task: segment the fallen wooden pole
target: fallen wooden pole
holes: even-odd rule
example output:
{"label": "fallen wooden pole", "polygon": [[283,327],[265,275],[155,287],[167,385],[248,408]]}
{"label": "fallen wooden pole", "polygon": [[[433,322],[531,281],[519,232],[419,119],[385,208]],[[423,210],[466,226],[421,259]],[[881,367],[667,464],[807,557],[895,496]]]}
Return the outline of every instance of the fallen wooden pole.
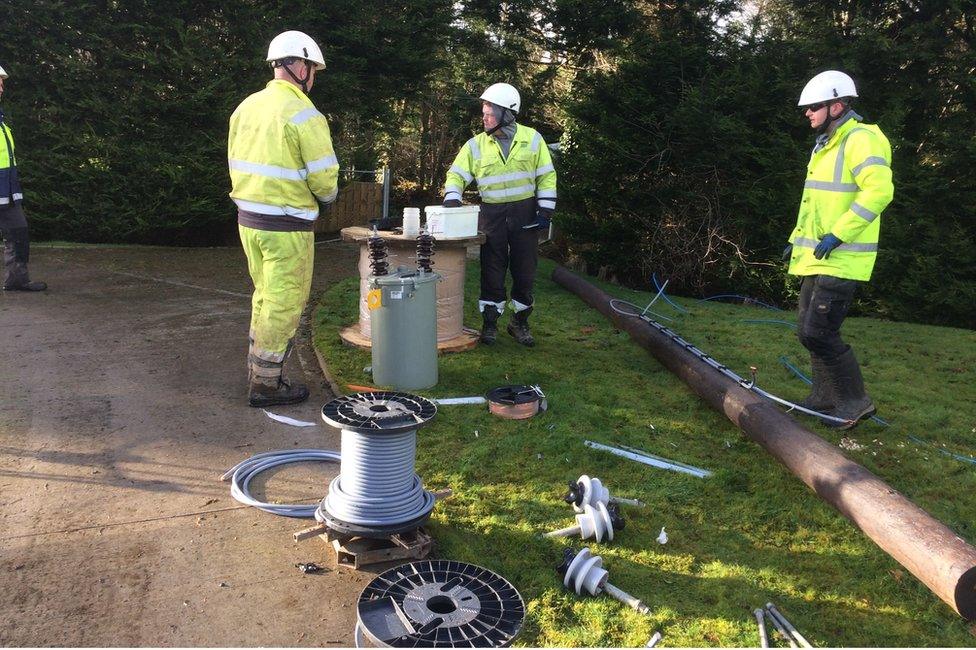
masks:
{"label": "fallen wooden pole", "polygon": [[849,519],[883,550],[895,559],[966,619],[976,619],[976,550],[948,528],[862,466],[848,459],[835,447],[756,394],[719,372],[640,318],[617,313],[610,306],[611,295],[562,267],[557,267],[551,276],[556,283],[574,293],[628,334],[712,407],[723,413],[747,435],[783,464],[823,499]]}

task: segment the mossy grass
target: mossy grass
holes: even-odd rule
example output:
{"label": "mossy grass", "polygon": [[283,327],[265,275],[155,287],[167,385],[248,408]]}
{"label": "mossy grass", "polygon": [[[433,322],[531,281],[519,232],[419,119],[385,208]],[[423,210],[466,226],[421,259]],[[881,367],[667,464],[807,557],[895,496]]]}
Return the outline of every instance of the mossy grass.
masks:
{"label": "mossy grass", "polygon": [[[513,581],[527,602],[527,618],[518,646],[641,646],[659,629],[667,646],[754,646],[759,644],[752,610],[771,600],[815,646],[973,646],[973,629],[909,573],[722,416],[710,408],[609,321],[551,281],[552,262],[542,260],[539,269],[532,325],[537,344],[532,350],[519,346],[504,330],[505,314],[497,345],[440,357],[438,386],[418,393],[431,397],[477,395],[504,383],[539,383],[549,396],[550,410],[526,421],[502,421],[476,406],[445,406],[419,434],[417,469],[429,489],[454,488],[454,497],[438,504],[431,522],[437,556],[484,565]],[[804,418],[812,429],[835,445],[846,435],[862,447],[847,453],[969,541],[976,542],[976,467],[909,440],[911,434],[961,456],[976,453],[976,332],[851,317],[843,330],[861,360],[867,385],[889,427],[868,421],[845,435]],[[795,320],[795,314],[749,306],[671,297],[691,311],[682,316],[659,300],[653,309],[676,319],[671,328],[745,377],[751,364],[758,367],[759,385],[783,397],[800,399],[807,387],[779,363],[780,354],[809,374],[809,361],[789,326],[743,322],[748,319]],[[643,500],[646,508],[623,507],[627,523],[611,543],[542,538],[544,532],[573,524],[572,511],[561,499],[568,481],[584,473],[600,478],[616,494]],[[337,384],[369,384],[370,353],[342,345],[337,331],[358,319],[358,279],[345,280],[327,291],[316,313],[315,342]],[[587,545],[603,557],[612,583],[647,602],[653,613],[645,617],[606,597],[581,597],[564,590],[554,569],[566,546]],[[657,469],[584,447],[585,439],[633,447],[714,471],[707,480]],[[472,263],[467,274],[465,323],[477,329],[478,266]],[[643,306],[655,295],[600,283],[607,292]],[[663,546],[654,541],[663,526],[671,539]]]}

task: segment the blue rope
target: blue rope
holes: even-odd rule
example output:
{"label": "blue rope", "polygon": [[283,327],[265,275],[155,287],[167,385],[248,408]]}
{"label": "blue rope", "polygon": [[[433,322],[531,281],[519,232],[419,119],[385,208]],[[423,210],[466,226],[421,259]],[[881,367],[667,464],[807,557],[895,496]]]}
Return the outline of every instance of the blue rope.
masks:
{"label": "blue rope", "polygon": [[681,313],[690,313],[688,310],[679,305],[674,302],[663,292],[663,288],[658,281],[655,273],[652,273],[652,281],[656,289],[661,295],[668,304]]}
{"label": "blue rope", "polygon": [[[808,385],[812,385],[812,380],[789,362],[785,355],[781,355],[778,360],[797,377]],[[889,426],[889,423],[876,415],[871,415],[870,419],[884,426]]]}
{"label": "blue rope", "polygon": [[784,311],[777,307],[757,300],[747,296],[732,294],[722,294],[700,299],[699,302],[702,302],[714,300],[722,298],[733,298],[742,300],[744,302],[754,303],[775,311]]}
{"label": "blue rope", "polygon": [[959,461],[976,464],[976,458],[969,457],[954,453],[939,447],[929,442],[920,439],[912,435],[906,436],[915,443],[926,445],[935,449],[941,453]]}
{"label": "blue rope", "polygon": [[754,319],[745,319],[741,322],[749,323],[770,324],[779,324],[788,326],[795,329],[797,326],[796,324],[791,322],[780,320]]}

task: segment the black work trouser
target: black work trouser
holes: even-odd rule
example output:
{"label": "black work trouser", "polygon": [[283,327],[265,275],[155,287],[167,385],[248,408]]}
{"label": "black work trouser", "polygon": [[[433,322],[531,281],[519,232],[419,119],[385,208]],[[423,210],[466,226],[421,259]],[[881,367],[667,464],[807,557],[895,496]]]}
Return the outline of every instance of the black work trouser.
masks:
{"label": "black work trouser", "polygon": [[3,240],[3,254],[4,268],[3,287],[9,287],[23,286],[29,281],[27,266],[29,259],[29,233],[25,215],[18,201],[11,204],[0,206],[0,236]]}
{"label": "black work trouser", "polygon": [[826,361],[832,360],[847,351],[849,347],[841,338],[840,330],[851,304],[859,282],[827,275],[813,275],[802,278],[798,314],[798,326],[797,335],[802,345],[815,355]]}
{"label": "black work trouser", "polygon": [[511,296],[513,300],[528,306],[533,304],[533,285],[537,264],[538,228],[526,229],[522,227],[536,223],[536,199],[532,198],[501,204],[482,204],[479,216],[479,229],[485,233],[486,241],[480,247],[481,265],[481,287],[480,300],[498,303],[506,302],[505,273],[510,270],[512,277],[512,287]]}

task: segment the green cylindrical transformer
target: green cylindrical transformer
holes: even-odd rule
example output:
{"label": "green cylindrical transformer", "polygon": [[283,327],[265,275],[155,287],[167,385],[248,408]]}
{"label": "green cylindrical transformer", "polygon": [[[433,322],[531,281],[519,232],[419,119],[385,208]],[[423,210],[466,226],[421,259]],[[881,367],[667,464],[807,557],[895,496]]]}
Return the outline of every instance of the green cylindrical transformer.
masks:
{"label": "green cylindrical transformer", "polygon": [[401,390],[425,389],[436,385],[438,380],[436,314],[436,283],[441,279],[437,273],[401,268],[389,275],[369,277],[373,295],[370,299],[371,323],[372,375],[375,384]]}

